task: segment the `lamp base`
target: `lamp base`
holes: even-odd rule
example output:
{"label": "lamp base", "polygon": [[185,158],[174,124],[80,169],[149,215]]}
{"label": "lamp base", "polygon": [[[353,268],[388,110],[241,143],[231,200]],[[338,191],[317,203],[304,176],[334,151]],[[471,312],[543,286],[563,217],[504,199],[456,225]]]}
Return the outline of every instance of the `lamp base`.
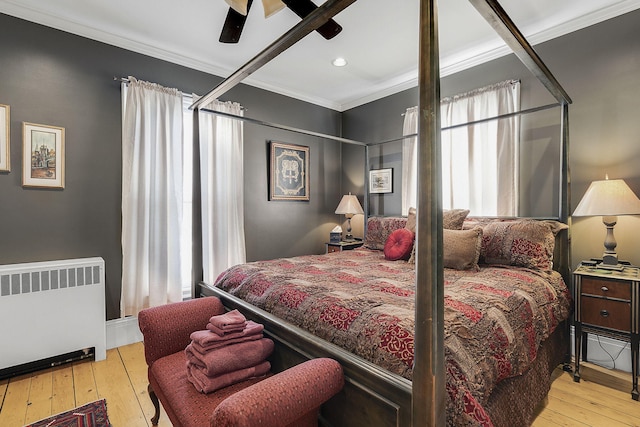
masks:
{"label": "lamp base", "polygon": [[346,242],[352,242],[357,241],[351,233],[348,233],[344,236],[343,241]]}
{"label": "lamp base", "polygon": [[610,264],[600,263],[596,265],[596,268],[606,270],[618,271],[619,272],[623,271],[625,267],[625,265],[621,264]]}
{"label": "lamp base", "polygon": [[619,271],[617,272],[623,271],[625,267],[631,266],[630,262],[625,260],[621,260],[617,263],[611,263],[603,262],[603,258],[591,258],[590,262],[592,262],[594,267],[600,269],[604,270]]}

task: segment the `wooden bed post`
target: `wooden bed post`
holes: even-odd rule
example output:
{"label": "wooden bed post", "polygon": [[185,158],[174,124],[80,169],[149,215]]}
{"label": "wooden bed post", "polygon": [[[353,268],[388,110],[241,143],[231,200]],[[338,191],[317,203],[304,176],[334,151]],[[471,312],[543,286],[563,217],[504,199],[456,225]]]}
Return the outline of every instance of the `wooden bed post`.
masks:
{"label": "wooden bed post", "polygon": [[445,425],[444,326],[444,297],[442,247],[442,212],[440,123],[440,87],[437,12],[435,0],[421,0],[420,21],[419,76],[418,176],[417,242],[414,365],[412,387],[412,423],[414,427],[423,426],[437,427]]}

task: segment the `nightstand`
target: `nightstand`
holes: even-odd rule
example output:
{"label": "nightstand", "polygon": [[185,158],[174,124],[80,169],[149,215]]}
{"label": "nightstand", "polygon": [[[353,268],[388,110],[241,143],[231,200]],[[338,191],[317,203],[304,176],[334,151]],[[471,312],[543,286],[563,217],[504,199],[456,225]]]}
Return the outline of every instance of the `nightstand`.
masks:
{"label": "nightstand", "polygon": [[354,241],[344,241],[333,243],[326,243],[326,253],[340,252],[346,250],[350,250],[363,246],[363,240],[356,240]]}
{"label": "nightstand", "polygon": [[639,313],[640,293],[640,268],[628,266],[621,271],[606,270],[591,266],[580,266],[573,272],[574,293],[575,359],[574,381],[580,382],[580,361],[587,361],[587,337],[588,333],[606,336],[631,343],[632,381],[633,385],[631,393],[634,400],[639,400],[638,383],[638,374],[640,331]]}

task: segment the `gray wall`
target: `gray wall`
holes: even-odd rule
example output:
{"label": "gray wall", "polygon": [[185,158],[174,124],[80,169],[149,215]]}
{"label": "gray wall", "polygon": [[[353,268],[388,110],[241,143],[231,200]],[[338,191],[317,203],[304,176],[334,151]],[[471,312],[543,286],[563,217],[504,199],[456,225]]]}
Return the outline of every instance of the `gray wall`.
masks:
{"label": "gray wall", "polygon": [[[611,178],[624,178],[636,194],[640,194],[640,99],[640,37],[636,34],[640,23],[640,10],[625,15],[536,46],[537,51],[573,100],[569,113],[570,129],[571,211],[577,205],[591,181],[604,178],[606,172]],[[343,113],[344,137],[377,141],[399,137],[402,131],[402,114],[407,107],[418,105],[418,89],[412,89]],[[442,96],[448,96],[507,79],[521,79],[523,109],[554,101],[514,56],[510,55],[442,79]],[[572,263],[602,255],[605,230],[600,218],[573,218],[572,233]],[[640,227],[640,216],[620,217],[616,229],[619,257],[640,265],[640,242],[637,238]],[[557,126],[544,117],[527,136],[530,140],[541,141],[546,144],[557,135]],[[549,145],[544,145],[531,152],[522,161],[532,174],[537,174],[547,160]],[[550,194],[529,191],[529,198],[524,201],[531,208],[548,201]],[[538,190],[543,183],[536,181],[530,183],[528,189]],[[540,181],[549,181],[550,177],[546,172]],[[345,170],[355,167],[345,163]]]}
{"label": "gray wall", "polygon": [[[11,105],[11,174],[0,173],[0,264],[101,255],[106,261],[108,319],[119,316],[121,265],[121,176],[120,89],[112,77],[131,75],[188,92],[205,93],[221,78],[9,17],[0,14],[0,103]],[[613,178],[624,178],[636,193],[640,193],[640,119],[640,72],[640,40],[636,30],[640,24],[640,10],[535,47],[574,100],[570,110],[572,205],[576,206],[590,182],[608,173]],[[350,191],[364,200],[364,150],[360,147],[335,143],[249,124],[245,129],[245,204],[248,259],[252,260],[321,252],[329,230],[343,219],[333,213],[343,193]],[[330,110],[246,86],[238,86],[224,97],[248,107],[247,116],[336,135],[342,127],[344,137],[371,142],[395,138],[402,134],[402,114],[406,108],[417,104],[417,90],[412,89],[340,114]],[[21,183],[22,125],[24,121],[66,127],[66,188],[62,190],[23,189]],[[267,198],[267,139],[306,145],[311,149],[311,202],[269,202]],[[551,98],[511,55],[442,79],[443,97],[506,79],[521,78],[523,107],[549,103]],[[601,255],[604,230],[600,218],[574,218],[572,244],[574,264],[581,259]],[[620,217],[616,232],[620,256],[640,265],[639,217]],[[361,235],[361,218],[355,218],[354,235]],[[399,171],[394,171],[394,192],[399,190]]]}
{"label": "gray wall", "polygon": [[[107,319],[118,318],[121,284],[121,109],[120,86],[112,78],[130,75],[187,92],[205,93],[219,82],[221,78],[0,14],[0,103],[11,106],[11,173],[0,173],[0,264],[95,256],[103,257],[106,262]],[[248,124],[245,128],[245,200],[247,251],[249,260],[322,252],[329,232],[341,219],[333,213],[341,197],[340,144]],[[66,133],[66,187],[62,190],[27,189],[21,187],[22,121],[65,127]],[[239,86],[226,95],[225,99],[238,101],[248,109],[247,116],[330,134],[340,133],[340,113],[248,86]],[[311,189],[309,202],[267,202],[267,139],[310,146]]]}

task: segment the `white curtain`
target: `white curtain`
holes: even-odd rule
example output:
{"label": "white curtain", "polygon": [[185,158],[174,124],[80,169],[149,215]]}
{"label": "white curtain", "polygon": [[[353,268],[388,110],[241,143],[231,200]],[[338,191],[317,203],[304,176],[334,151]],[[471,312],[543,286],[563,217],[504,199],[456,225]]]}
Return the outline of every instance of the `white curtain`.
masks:
{"label": "white curtain", "polygon": [[[207,283],[213,283],[219,274],[231,266],[246,262],[246,255],[244,225],[243,168],[243,121],[200,111],[198,117],[201,172],[202,224],[203,258],[203,280]],[[243,108],[237,103],[215,101],[205,107],[208,109],[243,116]]]}
{"label": "white curtain", "polygon": [[[402,166],[402,192],[401,196],[402,204],[402,214],[407,215],[410,207],[417,207],[417,192],[418,170],[418,149],[417,136],[403,138],[402,153],[403,153]],[[418,133],[418,107],[411,107],[406,110],[404,119],[403,130],[403,136],[414,135]]]}
{"label": "white curtain", "polygon": [[123,262],[121,304],[121,316],[136,315],[141,309],[182,300],[181,283],[180,229],[182,209],[182,96],[179,91],[162,87],[156,84],[139,81],[131,77],[128,86],[123,84],[123,130],[122,237]]}
{"label": "white curtain", "polygon": [[[471,215],[486,216],[517,216],[518,211],[519,139],[519,118],[516,116],[443,131],[441,135],[442,153],[443,209],[464,208],[471,210]],[[441,100],[441,124],[443,128],[498,116],[518,111],[520,107],[520,83],[516,81],[507,81]],[[403,147],[403,165],[407,164],[404,157],[413,153],[413,157],[408,160],[413,165],[407,168],[407,174],[413,173],[416,177],[406,176],[412,182],[417,182],[417,150]],[[414,126],[411,121],[417,121],[417,113],[408,109],[405,115],[405,135],[417,132],[417,122]],[[415,206],[416,189],[409,187],[406,199],[407,206]],[[403,190],[403,210],[406,204]],[[417,147],[417,140],[412,146]]]}

